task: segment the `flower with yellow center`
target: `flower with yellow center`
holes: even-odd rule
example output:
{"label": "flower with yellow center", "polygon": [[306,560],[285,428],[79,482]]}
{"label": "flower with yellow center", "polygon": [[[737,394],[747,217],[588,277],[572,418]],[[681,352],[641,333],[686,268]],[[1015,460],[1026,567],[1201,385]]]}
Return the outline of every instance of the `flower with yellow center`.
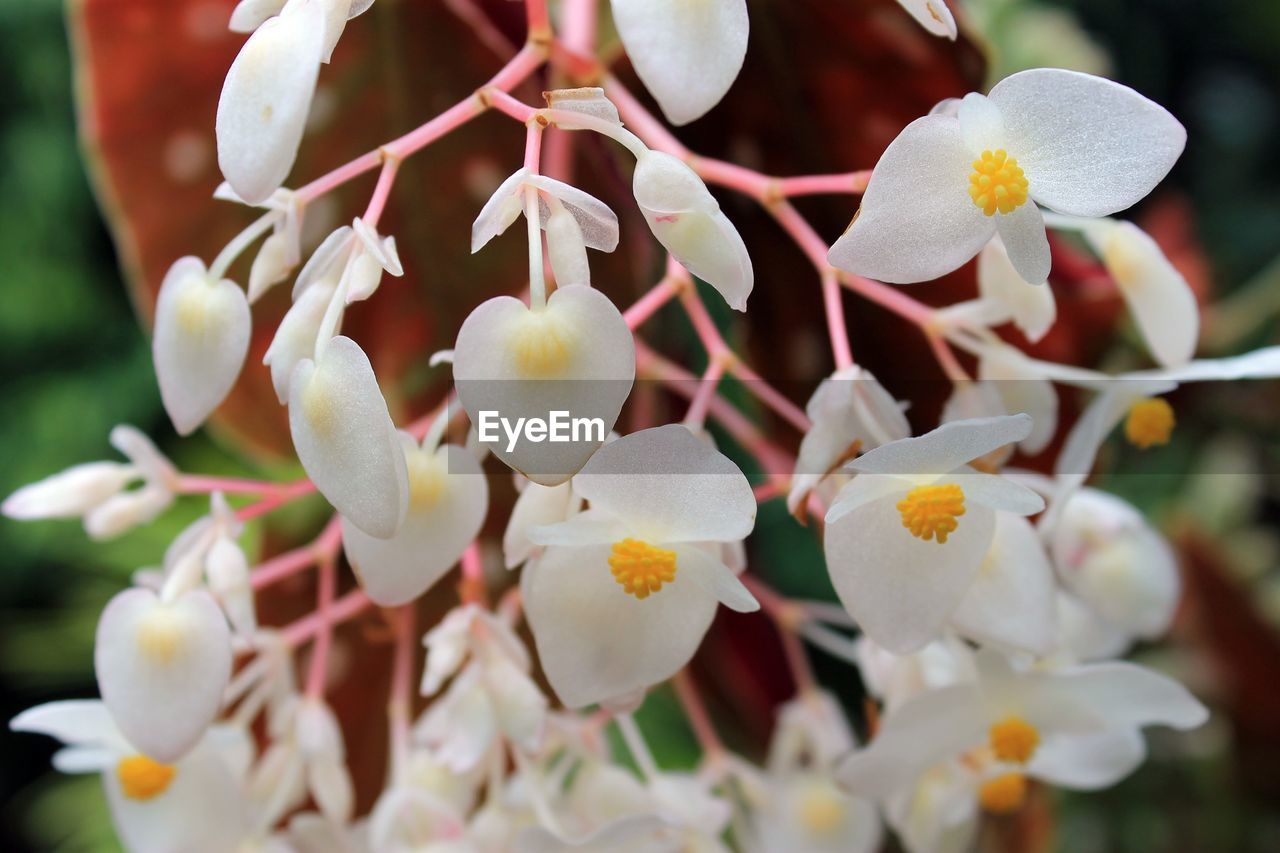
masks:
{"label": "flower with yellow center", "polygon": [[136,754],[120,759],[117,763],[115,772],[124,795],[135,800],[148,800],[161,795],[168,789],[176,773],[175,767],[157,762],[147,756]]}
{"label": "flower with yellow center", "polygon": [[1130,406],[1124,424],[1125,437],[1133,446],[1144,449],[1168,443],[1175,425],[1175,416],[1171,405],[1161,397],[1140,399]]}
{"label": "flower with yellow center", "polygon": [[977,472],[966,464],[999,448],[1025,439],[1031,432],[1031,419],[1025,415],[952,421],[923,436],[891,442],[869,451],[846,466],[857,475],[840,491],[827,514],[824,545],[829,573],[842,602],[872,641],[899,655],[916,651],[935,637],[964,598],[994,537],[996,509],[1027,516],[1043,508],[1043,502],[1036,494],[999,476]]}
{"label": "flower with yellow center", "polygon": [[683,426],[671,425],[627,435],[602,447],[573,479],[573,489],[590,507],[563,522],[532,528],[530,538],[546,550],[527,564],[521,577],[524,601],[541,662],[557,695],[572,708],[631,695],[671,676],[691,658],[721,603],[740,612],[758,609],[757,603],[720,556],[725,544],[740,542],[753,527],[756,504],[747,480],[732,462]]}
{"label": "flower with yellow center", "polygon": [[1039,733],[1035,727],[1019,716],[1009,716],[992,724],[989,729],[989,740],[992,751],[999,761],[1007,763],[1025,764],[1032,758],[1040,739]]}
{"label": "flower with yellow center", "polygon": [[997,815],[1009,815],[1021,809],[1025,801],[1028,787],[1026,777],[1020,773],[1013,772],[999,775],[985,781],[979,786],[979,801],[983,809],[989,813]]}
{"label": "flower with yellow center", "polygon": [[1186,131],[1166,110],[1127,87],[1090,75],[1058,69],[1030,69],[1003,79],[985,96],[974,93],[907,126],[884,152],[872,173],[857,218],[829,251],[833,266],[870,278],[902,284],[930,280],[959,268],[999,233],[1014,268],[1025,281],[1038,285],[1047,279],[1051,264],[1041,206],[1064,214],[1098,218],[1129,207],[1149,193],[1167,173],[1184,148]]}

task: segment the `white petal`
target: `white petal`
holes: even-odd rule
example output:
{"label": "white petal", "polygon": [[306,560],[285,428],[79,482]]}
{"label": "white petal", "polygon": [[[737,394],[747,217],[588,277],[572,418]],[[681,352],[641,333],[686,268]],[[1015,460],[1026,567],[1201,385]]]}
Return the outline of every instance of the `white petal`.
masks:
{"label": "white petal", "polygon": [[[616,107],[605,95],[603,88],[597,87],[582,87],[571,89],[559,89],[543,93],[549,107],[558,110],[583,113],[619,126],[622,124]],[[557,126],[568,129],[577,129],[563,122],[557,120]]]}
{"label": "white petal", "polygon": [[193,432],[223,400],[236,381],[248,350],[251,328],[251,317],[244,292],[230,281],[212,282],[199,258],[187,257],[175,262],[166,275],[157,300],[152,350],[163,403],[178,432],[184,436]]}
{"label": "white petal", "polygon": [[78,517],[120,492],[131,481],[137,478],[139,472],[132,466],[111,462],[93,462],[74,466],[64,471],[18,489],[0,504],[0,512],[12,519],[23,520]]}
{"label": "white petal", "polygon": [[292,8],[288,13],[263,22],[246,42],[228,72],[218,105],[216,127],[219,168],[239,196],[251,204],[265,200],[288,176],[300,143],[318,74],[325,31],[324,11],[319,3],[304,3]]}
{"label": "white petal", "polygon": [[[618,221],[616,215],[604,202],[573,186],[541,175],[532,175],[527,178],[525,183],[538,189],[541,193],[554,197],[567,209],[580,229],[586,246],[600,251],[611,252],[616,248],[619,238]],[[540,205],[541,227],[548,228],[546,216],[549,211]]]}
{"label": "white petal", "polygon": [[[542,310],[533,311],[513,297],[496,297],[476,307],[460,329],[455,350],[454,375],[459,398],[476,428],[483,446],[511,466],[542,485],[557,485],[575,475],[611,430],[631,389],[635,370],[634,339],[617,309],[601,292],[587,287],[556,289]],[[521,435],[513,446],[497,418],[506,418],[513,432],[520,418],[550,420],[554,411],[566,418],[598,418],[603,428],[584,430],[577,441],[533,441]],[[482,422],[482,412],[492,413]]]}
{"label": "white petal", "polygon": [[1179,367],[1160,370],[1141,371],[1125,374],[1123,378],[1165,380],[1176,382],[1187,382],[1213,380],[1230,380],[1280,377],[1280,346],[1270,346],[1242,355],[1228,358],[1196,360]]}
{"label": "white petal", "polygon": [[110,746],[123,745],[124,739],[104,703],[98,700],[64,700],[47,703],[24,710],[9,721],[9,728],[14,731],[39,733],[53,737],[68,745],[87,745]]}
{"label": "white petal", "polygon": [[570,503],[573,498],[571,486],[567,483],[552,487],[546,487],[527,481],[512,509],[503,540],[504,563],[508,569],[516,568],[532,555],[534,544],[529,537],[530,531],[534,528],[552,524],[565,520],[569,513]]}
{"label": "white petal", "polygon": [[555,545],[578,546],[609,544],[626,537],[629,529],[623,522],[613,515],[602,510],[593,508],[577,514],[566,520],[551,524],[532,528],[528,531],[531,542],[542,546]]}
{"label": "white petal", "polygon": [[395,430],[368,358],[354,341],[340,336],[329,341],[317,362],[301,361],[291,381],[289,409],[291,433],[300,462],[321,493],[344,517],[370,535],[387,539],[395,533],[405,516],[408,504],[408,488],[405,462]]}
{"label": "white petal", "polygon": [[313,252],[298,274],[292,294],[295,303],[304,291],[312,284],[335,272],[340,263],[344,263],[348,253],[354,244],[354,235],[352,227],[344,225],[329,234]]}
{"label": "white petal", "polygon": [[979,505],[968,506],[945,543],[917,538],[902,526],[902,518],[893,499],[881,499],[860,506],[826,528],[824,546],[828,571],[842,603],[871,640],[897,654],[913,653],[934,638],[970,588],[994,533],[994,512]]}
{"label": "white petal", "polygon": [[1109,787],[1127,776],[1145,760],[1147,754],[1143,735],[1137,729],[1120,727],[1096,733],[1065,736],[1050,736],[1040,743],[1027,766],[1027,774],[1054,785],[1075,790],[1095,790]]}
{"label": "white petal", "polygon": [[323,757],[309,762],[307,768],[307,783],[323,815],[340,826],[349,822],[354,805],[354,790],[352,780],[343,761]]}
{"label": "white petal", "polygon": [[1148,194],[1163,179],[1182,152],[1187,131],[1167,110],[1127,87],[1099,77],[1067,70],[1042,68],[1017,73],[997,83],[988,96],[1000,109],[1009,138],[1009,155],[1016,158],[1027,175],[1031,198],[1059,212],[1082,216],[1104,216],[1129,207]]}
{"label": "white petal", "polygon": [[285,4],[286,0],[241,0],[232,11],[228,27],[232,32],[251,33],[265,21],[279,13]]}
{"label": "white petal", "polygon": [[1033,285],[1043,285],[1048,277],[1051,265],[1050,251],[1042,215],[1037,205],[1028,201],[1007,214],[998,214],[994,217],[999,235],[1007,253],[1008,259],[1020,277]]}
{"label": "white petal", "polygon": [[600,448],[574,480],[574,489],[596,509],[603,510],[626,524],[639,536],[656,543],[717,541],[726,542],[744,539],[753,528],[757,506],[749,481],[732,461],[681,425],[668,425],[627,435]]}
{"label": "white petal", "polygon": [[87,513],[84,518],[84,527],[89,536],[96,540],[105,540],[121,534],[134,527],[151,521],[167,509],[174,502],[174,493],[168,488],[161,485],[148,485],[141,489],[118,494],[110,498]]}
{"label": "white petal", "polygon": [[158,450],[150,438],[135,427],[125,424],[119,424],[112,429],[109,435],[109,443],[141,470],[148,480],[157,485],[164,485],[174,480],[177,475],[172,463]]}
{"label": "white petal", "polygon": [[[1033,419],[1033,429],[1030,435],[1019,444],[1020,449],[1029,455],[1036,455],[1045,448],[1056,433],[1058,420],[1058,398],[1054,386],[1046,379],[1013,347],[999,347],[986,350],[978,362],[978,375],[981,380],[994,385],[1003,402],[1004,410],[1011,413],[1026,413]],[[1047,287],[1042,292],[1051,292]]]}
{"label": "white petal", "polygon": [[1025,486],[1003,477],[979,472],[966,468],[944,478],[938,482],[953,482],[959,484],[965,492],[966,502],[1023,516],[1036,514],[1044,509],[1046,503],[1040,495]]}
{"label": "white petal", "polygon": [[889,498],[904,494],[912,488],[912,482],[890,475],[868,474],[858,474],[838,492],[825,517],[826,524],[830,525],[837,522],[853,511],[873,501]]}
{"label": "white petal", "polygon": [[1011,320],[1033,344],[1042,339],[1056,319],[1056,304],[1052,290],[1042,281],[1037,284],[1029,284],[1015,269],[1000,239],[992,239],[979,254],[977,277],[981,297],[996,303],[1006,310]]}
{"label": "white petal", "polygon": [[957,26],[954,18],[944,0],[898,0],[899,4],[927,31],[934,35],[945,37],[954,41],[957,36]]}
{"label": "white petal", "polygon": [[391,539],[374,538],[343,519],[343,539],[347,555],[365,590],[376,603],[383,606],[395,606],[414,600],[428,589],[455,565],[481,528],[488,505],[488,484],[479,462],[462,448],[446,444],[432,454],[415,446],[404,448],[409,480],[409,509],[404,522]]}
{"label": "white petal", "polygon": [[374,258],[381,267],[392,276],[399,277],[403,276],[403,267],[398,255],[393,237],[381,238],[375,228],[362,219],[358,217],[353,221],[352,229],[360,241],[365,251]]}
{"label": "white petal", "polygon": [[677,558],[677,571],[685,571],[706,591],[727,607],[735,611],[745,613],[760,610],[760,604],[742,583],[732,569],[697,545],[685,544],[676,548]]}
{"label": "white petal", "polygon": [[1078,705],[1107,721],[1108,727],[1140,727],[1159,725],[1185,730],[1198,727],[1208,719],[1208,711],[1182,684],[1156,671],[1127,662],[1111,661],[1061,670],[1041,681],[1041,701],[1050,706]]}
{"label": "white petal", "polygon": [[718,103],[734,82],[745,58],[749,26],[746,0],[703,0],[694,4],[681,0],[612,0],[613,19],[634,68],[671,123],[682,126],[700,117]]}
{"label": "white petal", "polygon": [[610,551],[608,545],[585,548],[549,547],[538,561],[527,566],[522,579],[527,613],[541,662],[558,697],[572,709],[633,692],[667,679],[689,661],[710,624],[718,602],[686,574],[677,571],[675,580],[643,600],[631,596],[612,576],[607,561]]}
{"label": "white petal", "polygon": [[274,285],[286,279],[294,266],[290,258],[291,248],[285,233],[274,233],[266,238],[255,257],[251,268],[247,292],[247,299],[250,304],[254,303]]}
{"label": "white petal", "polygon": [[1124,297],[1142,335],[1157,362],[1166,367],[1177,367],[1187,363],[1194,354],[1199,331],[1199,312],[1195,296],[1185,279],[1169,261],[1153,239],[1132,223],[1120,222],[1101,229],[1088,229],[1084,232],[1101,257]]}
{"label": "white petal", "polygon": [[849,467],[860,472],[899,475],[945,473],[1005,445],[1024,440],[1030,434],[1032,426],[1031,418],[1023,413],[1004,417],[980,418],[949,422],[922,436],[895,441],[872,450],[850,463]]}
{"label": "white petal", "polygon": [[528,168],[522,168],[510,176],[497,188],[481,210],[472,226],[471,235],[471,253],[477,252],[494,237],[505,232],[520,214],[523,208],[522,187],[530,175]]}
{"label": "white petal", "polygon": [[206,568],[209,588],[218,600],[235,632],[244,637],[252,636],[256,629],[256,616],[248,562],[242,549],[227,537],[219,537],[210,549],[206,561]]}
{"label": "white petal", "polygon": [[837,770],[837,777],[846,789],[858,796],[881,799],[913,783],[922,772],[981,743],[985,734],[986,721],[978,694],[972,685],[957,685],[923,693],[906,702],[885,718],[871,743],[845,760]]}
{"label": "white petal", "polygon": [[999,108],[985,96],[977,93],[969,93],[962,98],[957,106],[956,113],[965,143],[971,153],[975,156],[986,150],[996,151],[1008,147],[1007,135]]}
{"label": "white petal", "polygon": [[995,534],[975,580],[952,616],[952,625],[964,636],[977,642],[1022,650],[1037,655],[1045,655],[1054,643],[1056,603],[1053,571],[1034,527],[1021,516],[1000,511],[996,516]]}
{"label": "white petal", "polygon": [[263,359],[264,364],[270,367],[273,386],[282,405],[288,401],[290,379],[296,366],[305,359],[313,359],[316,340],[327,309],[335,291],[334,284],[318,284],[302,291],[281,321]]}
{"label": "white petal", "polygon": [[185,754],[195,745],[218,712],[231,669],[230,635],[224,616],[212,598],[203,591],[189,591],[170,603],[159,600],[153,591],[135,588],[120,593],[109,602],[98,623],[95,646],[95,668],[102,697],[121,731],[137,749],[160,762],[171,762]]}
{"label": "white petal", "polygon": [[559,206],[545,221],[547,251],[557,287],[581,285],[590,286],[590,269],[582,233],[575,219],[564,206]]}
{"label": "white petal", "polygon": [[967,190],[973,155],[964,142],[958,119],[928,115],[909,124],[882,154],[873,171],[856,218],[831,248],[828,261],[840,269],[883,281],[905,283],[931,280],[957,269],[974,256],[995,231],[996,223],[974,204]]}

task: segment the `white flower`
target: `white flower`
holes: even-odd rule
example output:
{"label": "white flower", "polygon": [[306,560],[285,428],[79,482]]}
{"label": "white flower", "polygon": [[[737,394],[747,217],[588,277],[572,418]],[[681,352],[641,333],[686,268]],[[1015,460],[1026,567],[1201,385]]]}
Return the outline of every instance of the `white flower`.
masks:
{"label": "white flower", "polygon": [[840,599],[869,637],[894,653],[913,652],[935,637],[971,587],[994,536],[996,509],[1026,515],[1041,511],[1044,501],[1030,490],[995,475],[979,473],[965,464],[1004,445],[1026,439],[1033,425],[1027,415],[950,422],[921,437],[904,439],[878,447],[848,465],[859,474],[840,492],[826,517],[825,549],[828,569]]}
{"label": "white flower", "polygon": [[978,253],[977,279],[981,301],[985,302],[989,313],[984,319],[992,326],[1010,320],[1033,344],[1043,339],[1056,320],[1056,303],[1052,289],[1043,281],[1027,283],[1015,268],[999,236],[994,236]]}
{"label": "white flower", "polygon": [[496,236],[505,232],[525,208],[525,190],[530,187],[537,192],[539,224],[546,233],[548,256],[558,286],[590,285],[590,274],[586,252],[587,247],[610,253],[616,248],[619,237],[617,217],[607,205],[577,188],[544,176],[532,174],[528,168],[522,168],[507,178],[497,189],[482,209],[472,226],[471,250],[474,254]]}
{"label": "white flower", "polygon": [[554,690],[572,708],[633,694],[671,676],[692,657],[720,602],[738,611],[754,611],[759,605],[710,545],[741,541],[753,527],[757,507],[749,483],[733,463],[681,426],[669,425],[626,436],[602,447],[574,479],[574,489],[591,504],[589,510],[566,521],[533,531],[533,541],[549,546],[537,561],[527,566],[521,579],[527,612],[541,661]]}
{"label": "white flower", "polygon": [[447,444],[437,448],[424,446],[402,431],[398,436],[408,474],[408,509],[404,522],[390,539],[373,537],[343,518],[343,541],[349,561],[370,598],[382,606],[402,605],[419,597],[455,565],[481,528],[488,505],[488,482],[477,459],[463,448]]}
{"label": "white flower", "polygon": [[[273,286],[286,278],[300,261],[301,253],[303,206],[293,191],[281,188],[262,201],[252,206],[273,212],[272,233],[263,243],[252,264],[247,289],[247,301],[252,305]],[[242,204],[247,204],[225,180],[215,189],[214,198]]]}
{"label": "white flower", "polygon": [[326,11],[321,0],[304,0],[288,4],[281,14],[262,22],[247,40],[229,70],[220,97],[216,119],[218,162],[223,174],[237,194],[251,204],[259,202],[271,195],[284,181],[292,167],[300,143],[326,45]]}
{"label": "white flower", "polygon": [[273,742],[254,768],[248,783],[249,796],[261,806],[260,820],[267,825],[275,824],[282,815],[304,800],[309,791],[325,817],[341,825],[350,819],[354,803],[354,790],[345,762],[345,747],[340,726],[330,707],[319,699],[295,697],[269,727]]}
{"label": "white flower", "polygon": [[188,256],[180,259],[171,266],[162,283],[156,305],[152,352],[163,404],[180,435],[190,434],[216,409],[234,385],[247,354],[251,332],[251,317],[245,293],[230,280],[213,280],[200,259]]}
{"label": "white flower", "polygon": [[395,534],[406,516],[409,494],[405,456],[367,356],[354,341],[343,336],[328,340],[314,362],[308,358],[299,363],[291,378],[289,409],[291,433],[298,458],[321,494],[349,521],[369,535],[386,539]]}
{"label": "white flower", "polygon": [[573,492],[571,481],[555,486],[541,486],[517,474],[518,481],[523,481],[523,486],[511,512],[503,539],[504,562],[508,569],[517,568],[534,555],[538,548],[529,537],[530,531],[538,526],[554,524],[568,519],[579,502]]}
{"label": "white flower", "polygon": [[117,728],[103,703],[95,700],[70,700],[44,704],[24,711],[9,722],[13,731],[36,732],[57,738],[67,745],[54,756],[53,765],[64,773],[101,773],[114,825],[127,849],[141,851],[191,851],[195,853],[222,853],[235,849],[248,828],[249,818],[239,789],[254,746],[244,730],[225,726],[214,726],[187,755],[168,765],[138,753]]}
{"label": "white flower", "polygon": [[633,177],[633,193],[649,227],[665,249],[693,274],[715,288],[732,308],[743,312],[754,283],[753,267],[745,245],[737,230],[723,213],[699,176],[687,165],[676,157],[661,151],[649,151],[638,158]]}
{"label": "white flower", "polygon": [[912,122],[889,146],[874,169],[857,218],[830,251],[831,264],[863,276],[900,283],[930,280],[960,267],[998,232],[1014,268],[1023,279],[1037,284],[1046,280],[1051,262],[1039,204],[1065,214],[1104,217],[1139,201],[1165,176],[1185,146],[1185,130],[1167,111],[1127,87],[1089,75],[1057,69],[1036,69],[1015,74],[998,83],[986,97],[972,92],[960,103],[957,116],[931,115]]}
{"label": "white flower", "polygon": [[909,436],[910,428],[899,404],[868,371],[856,365],[824,379],[805,407],[812,425],[801,442],[787,503],[791,514],[799,514],[804,501],[819,482],[832,473],[854,454]]}
{"label": "white flower", "polygon": [[1143,338],[1157,362],[1166,367],[1176,367],[1185,364],[1193,357],[1199,331],[1199,312],[1195,296],[1181,273],[1173,266],[1153,239],[1133,223],[1104,219],[1085,224],[1081,231],[1103,261],[1125,300]]}
{"label": "white flower", "polygon": [[899,5],[905,10],[925,29],[933,35],[942,36],[954,41],[957,36],[957,26],[953,16],[944,0],[898,0]]}
{"label": "white flower", "polygon": [[881,700],[886,714],[892,713],[905,702],[918,694],[976,678],[971,648],[963,640],[949,634],[908,655],[897,655],[884,649],[865,636],[858,638],[855,649],[859,671],[870,694]]}
{"label": "white flower", "polygon": [[[566,287],[553,292],[543,308],[531,308],[512,296],[495,297],[479,305],[460,328],[454,353],[454,376],[459,399],[474,424],[480,427],[480,412],[494,412],[514,425],[520,418],[549,419],[551,411],[568,412],[572,418],[600,418],[606,435],[611,430],[635,380],[635,355],[633,337],[617,308],[599,291],[585,287]],[[484,445],[507,464],[541,485],[556,485],[573,477],[605,438],[594,429],[580,440],[550,443],[519,440],[512,445],[504,434]]]}
{"label": "white flower", "polygon": [[1058,396],[1052,384],[1019,350],[1007,345],[997,345],[985,349],[980,356],[978,366],[978,377],[981,382],[993,387],[1002,404],[1003,412],[1029,414],[1033,420],[1032,432],[1017,446],[1027,455],[1036,455],[1045,449],[1057,431],[1059,406]]}
{"label": "white flower", "polygon": [[302,360],[313,358],[317,340],[327,312],[337,290],[338,278],[326,276],[307,287],[296,296],[293,304],[282,319],[262,361],[270,368],[273,385],[280,403],[286,404],[288,400],[289,384],[294,369]]}
{"label": "white flower", "polygon": [[230,677],[232,658],[229,632],[225,617],[211,596],[200,590],[189,590],[170,599],[159,598],[152,590],[133,588],[115,595],[103,611],[97,627],[95,643],[95,670],[102,699],[122,732],[139,751],[160,762],[173,762],[194,748],[220,709],[223,691]]}
{"label": "white flower", "polygon": [[718,103],[734,82],[741,68],[747,48],[749,23],[746,0],[701,0],[692,3],[685,0],[612,0],[613,19],[634,68],[669,120],[676,125],[686,124],[700,117]]}
{"label": "white flower", "polygon": [[[170,463],[143,433],[129,425],[117,425],[110,434],[110,443],[129,459],[129,464],[105,461],[80,464],[17,490],[0,505],[0,513],[17,520],[29,520],[82,517],[86,530],[93,539],[106,539],[120,534],[136,525],[150,521],[171,505],[175,495],[178,474]],[[140,479],[144,481],[142,488],[126,491],[126,487]]]}
{"label": "white flower", "polygon": [[524,751],[534,750],[542,736],[548,702],[530,676],[531,662],[523,644],[504,621],[472,605],[456,609],[423,638],[429,652],[422,685],[423,695],[434,695],[448,678],[457,676],[444,696],[432,703],[415,728],[415,740],[431,749],[435,757],[457,774],[476,768],[503,736]]}
{"label": "white flower", "polygon": [[1155,724],[1190,730],[1207,719],[1207,711],[1182,685],[1154,671],[1124,662],[1091,664],[1045,672],[1015,672],[1000,655],[985,649],[977,654],[979,679],[920,694],[885,717],[871,745],[846,759],[840,769],[840,780],[855,794],[883,799],[913,784],[924,771],[947,760],[986,746],[981,755],[1014,773],[1031,772],[1059,782],[1070,778],[1075,788],[1111,784],[1134,767],[1129,749],[1087,750],[1095,738],[1132,744],[1137,729]]}
{"label": "white flower", "polygon": [[1134,507],[1117,497],[1088,487],[1071,496],[1062,511],[1049,543],[1062,585],[1108,622],[1128,635],[1143,639],[1155,639],[1168,630],[1182,591],[1176,558],[1171,548]]}
{"label": "white flower", "polygon": [[256,616],[248,562],[243,551],[236,542],[244,527],[219,491],[211,494],[211,512],[192,523],[171,543],[165,554],[163,579],[158,588],[163,597],[171,597],[199,585],[203,578],[223,609],[237,634],[249,638],[256,630]]}

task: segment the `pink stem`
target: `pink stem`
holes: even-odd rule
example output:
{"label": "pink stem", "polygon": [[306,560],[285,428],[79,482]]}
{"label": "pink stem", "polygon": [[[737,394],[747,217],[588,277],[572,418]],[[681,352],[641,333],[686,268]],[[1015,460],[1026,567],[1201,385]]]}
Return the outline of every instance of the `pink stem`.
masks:
{"label": "pink stem", "polygon": [[310,494],[315,491],[315,485],[309,480],[302,480],[286,485],[257,502],[236,510],[236,517],[241,521],[247,521],[264,515],[300,497]]}
{"label": "pink stem", "polygon": [[758,579],[743,575],[742,581],[759,601],[763,609],[773,620],[778,631],[784,653],[798,693],[807,693],[816,688],[817,682],[796,629],[798,620],[803,618],[803,611]]}
{"label": "pink stem", "polygon": [[313,546],[304,546],[278,555],[259,565],[251,572],[251,585],[254,590],[260,590],[293,575],[315,563],[318,557],[316,550]]}
{"label": "pink stem", "polygon": [[580,54],[591,55],[595,53],[598,18],[598,0],[566,0],[562,5],[562,41],[567,48]]}
{"label": "pink stem", "polygon": [[387,157],[384,162],[373,194],[362,218],[366,223],[375,229],[383,211],[396,177],[401,161],[395,157]]}
{"label": "pink stem", "polygon": [[478,40],[504,61],[511,59],[517,53],[517,48],[477,4],[476,0],[444,0],[444,3],[455,16],[470,28]]}
{"label": "pink stem", "polygon": [[704,373],[684,419],[685,424],[696,429],[701,429],[705,419],[710,400],[716,396],[718,384],[725,371],[725,362],[718,358],[713,358]]}
{"label": "pink stem", "polygon": [[309,671],[306,684],[306,694],[308,698],[317,699],[323,695],[327,670],[328,657],[332,646],[333,626],[331,610],[336,592],[336,559],[333,554],[319,561],[316,614],[321,622],[312,651]]}
{"label": "pink stem", "polygon": [[816,194],[860,194],[864,192],[871,173],[869,169],[849,173],[800,176],[776,179],[776,186],[780,196],[789,197]]}
{"label": "pink stem", "polygon": [[634,304],[623,313],[623,317],[629,328],[633,331],[648,320],[656,312],[678,294],[685,283],[667,276],[652,288]]}
{"label": "pink stem", "polygon": [[484,604],[486,596],[486,585],[478,543],[474,542],[464,551],[461,561],[462,575],[461,596],[464,603],[471,603]]}
{"label": "pink stem", "polygon": [[743,362],[736,360],[729,367],[729,372],[744,383],[745,388],[767,406],[785,419],[801,432],[807,432],[812,425],[805,412],[763,380],[758,374]]}
{"label": "pink stem", "polygon": [[725,748],[712,723],[708,712],[686,668],[678,672],[673,679],[673,684],[686,716],[702,750],[706,759],[715,760],[725,754]]}
{"label": "pink stem", "polygon": [[934,354],[947,377],[953,382],[965,382],[970,381],[970,377],[959,362],[957,357],[948,342],[940,334],[927,333],[926,337]]}
{"label": "pink stem", "polygon": [[689,285],[683,289],[681,295],[681,302],[698,337],[712,360],[720,360],[733,355],[707,311],[695,287],[689,281]]}
{"label": "pink stem", "polygon": [[322,619],[320,612],[314,612],[292,623],[281,630],[281,638],[288,647],[296,647],[319,633],[322,628],[328,628],[346,621],[358,615],[374,604],[362,590],[356,589],[333,602],[327,613],[327,619]]}
{"label": "pink stem", "polygon": [[391,617],[395,632],[395,646],[389,704],[388,708],[390,721],[392,778],[399,783],[404,780],[410,747],[410,720],[412,712],[412,684],[413,678],[415,613],[413,604],[407,604],[392,611]]}
{"label": "pink stem", "polygon": [[547,0],[525,0],[526,13],[528,33],[527,37],[530,42],[545,42],[551,38],[551,29],[549,17]]}
{"label": "pink stem", "polygon": [[269,494],[285,490],[290,490],[307,481],[299,481],[285,483],[213,476],[183,474],[179,476],[177,490],[183,494],[205,494],[219,491],[225,494]]}

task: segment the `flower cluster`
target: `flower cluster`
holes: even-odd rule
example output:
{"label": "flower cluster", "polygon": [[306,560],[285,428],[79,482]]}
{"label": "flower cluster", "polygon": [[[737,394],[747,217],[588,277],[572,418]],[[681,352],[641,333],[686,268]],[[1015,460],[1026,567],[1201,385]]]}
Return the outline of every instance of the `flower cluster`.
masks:
{"label": "flower cluster", "polygon": [[[1117,659],[1136,641],[1160,638],[1170,626],[1181,593],[1175,554],[1129,503],[1085,485],[1102,445],[1117,430],[1137,449],[1167,443],[1176,419],[1166,395],[1181,383],[1280,376],[1280,348],[1222,360],[1194,360],[1199,310],[1187,283],[1148,234],[1112,216],[1144,198],[1179,159],[1187,134],[1165,109],[1114,81],[1058,69],[1028,70],[938,107],[905,127],[869,173],[779,179],[689,153],[591,53],[596,1],[563,0],[555,28],[542,0],[526,0],[529,41],[487,85],[416,130],[300,188],[286,188],[319,76],[346,26],[371,0],[241,0],[229,24],[249,36],[227,73],[216,116],[220,197],[263,212],[209,263],[187,256],[172,264],[157,299],[152,353],[163,404],[177,432],[187,436],[215,414],[245,368],[256,300],[292,277],[292,300],[264,357],[306,479],[285,484],[180,473],[134,428],[117,427],[110,441],[129,461],[83,463],[10,495],[2,511],[21,520],[79,517],[97,539],[152,521],[180,495],[204,495],[211,508],[104,608],[97,628],[94,664],[102,701],[58,701],[22,712],[10,726],[63,740],[57,769],[101,774],[120,838],[134,851],[511,851],[621,850],[875,851],[889,826],[909,851],[962,850],[984,815],[1018,812],[1038,783],[1087,790],[1113,785],[1144,760],[1144,727],[1196,728],[1208,711],[1170,676]],[[475,253],[524,217],[529,284],[477,305],[429,367],[451,366],[456,390],[423,419],[397,424],[364,347],[341,332],[347,308],[407,271],[380,220],[401,161],[489,109],[524,126],[524,159],[478,211],[470,233]],[[692,279],[744,313],[756,281],[746,244],[706,184],[759,199],[815,265],[836,366],[802,410],[766,383],[725,343]],[[690,122],[714,108],[737,78],[749,45],[746,0],[612,0],[613,21],[636,73],[672,125]],[[1031,343],[1056,322],[1048,230],[1078,235],[1112,277],[1158,367],[1116,376],[1033,358],[994,330],[1009,322]],[[737,755],[722,743],[688,668],[721,607],[775,621],[797,684],[766,748]],[[592,279],[589,253],[617,250],[620,219],[607,204],[567,182],[541,154],[544,129],[596,135],[625,153],[636,211],[670,260],[659,283],[625,312]],[[911,427],[902,401],[852,358],[839,292],[841,285],[919,325],[954,387],[938,423]],[[391,641],[390,694],[359,698],[388,712],[387,780],[368,813],[357,814],[350,724],[331,695],[337,625],[378,612]],[[760,580],[749,544],[760,502],[779,500],[819,537],[839,605],[789,601]],[[678,386],[689,374],[659,357],[635,332],[665,303],[682,306],[709,358],[681,423],[620,419],[639,373]],[[634,715],[651,689],[672,683],[705,755],[695,774],[658,767]],[[241,547],[245,527],[315,490],[334,510],[315,540],[262,559]],[[551,409],[600,422],[587,441],[484,443],[476,427],[490,411],[520,423]],[[855,666],[880,710],[860,739],[846,710],[807,670],[805,641]],[[380,175],[367,209],[312,246],[302,236],[316,198],[374,168]],[[850,228],[829,247],[788,201],[793,194],[855,192],[866,187]],[[257,593],[307,571],[315,575],[315,609],[283,627],[259,624]],[[885,284],[935,279],[978,257],[975,297],[937,309]],[[730,374],[797,432],[790,444],[764,432],[718,386]],[[548,92],[543,107],[511,94],[546,65],[604,85]],[[422,633],[420,604],[460,564],[459,603]],[[899,2],[930,34],[956,39],[956,21],[941,0]],[[1096,395],[1069,430],[1058,422],[1063,387]],[[1064,436],[1051,476],[1020,465]],[[244,288],[227,276],[238,257],[261,240]],[[730,455],[751,454],[765,475],[754,486]],[[513,477],[520,495],[502,517],[498,487]],[[974,357],[976,378],[961,367],[953,346]],[[416,697],[418,639],[427,649]]]}

